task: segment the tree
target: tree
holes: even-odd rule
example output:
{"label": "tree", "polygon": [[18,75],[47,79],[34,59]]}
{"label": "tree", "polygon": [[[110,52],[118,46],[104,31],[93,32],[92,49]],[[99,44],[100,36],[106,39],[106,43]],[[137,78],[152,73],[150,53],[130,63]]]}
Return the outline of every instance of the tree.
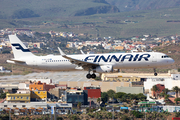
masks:
{"label": "tree", "polygon": [[166,94],[170,91],[168,90],[170,89],[166,88],[162,91]]}
{"label": "tree", "polygon": [[174,86],[176,87],[173,87],[173,91],[176,92],[176,99],[178,97],[178,93],[179,89],[178,86]]}
{"label": "tree", "polygon": [[79,110],[81,107],[81,102],[78,102],[77,107]]}
{"label": "tree", "polygon": [[142,101],[146,99],[147,98],[143,93],[139,93],[138,95],[137,93],[137,99],[140,99]]}
{"label": "tree", "polygon": [[98,97],[97,102],[100,106],[101,99],[99,98]]}
{"label": "tree", "polygon": [[170,96],[168,93],[166,96],[165,94],[165,100],[168,100]]}
{"label": "tree", "polygon": [[131,111],[131,114],[137,118],[143,118],[143,113],[138,111],[133,111],[135,110]]}
{"label": "tree", "polygon": [[159,91],[159,88],[155,85],[154,85],[151,90],[154,92],[155,92],[155,98],[157,98],[157,91]]}
{"label": "tree", "polygon": [[176,98],[174,100],[176,103],[177,105],[180,100],[180,98]]}
{"label": "tree", "polygon": [[105,103],[107,102],[109,98],[107,93],[106,92],[102,92],[101,97],[102,102]]}
{"label": "tree", "polygon": [[107,92],[109,98],[114,98],[115,92],[115,91],[111,89],[107,91]]}
{"label": "tree", "polygon": [[6,99],[6,93],[3,92],[3,90],[0,90],[0,98],[4,99],[5,97]]}
{"label": "tree", "polygon": [[114,98],[119,99],[117,98],[122,98],[122,96],[123,96],[127,93],[119,92],[114,94]]}

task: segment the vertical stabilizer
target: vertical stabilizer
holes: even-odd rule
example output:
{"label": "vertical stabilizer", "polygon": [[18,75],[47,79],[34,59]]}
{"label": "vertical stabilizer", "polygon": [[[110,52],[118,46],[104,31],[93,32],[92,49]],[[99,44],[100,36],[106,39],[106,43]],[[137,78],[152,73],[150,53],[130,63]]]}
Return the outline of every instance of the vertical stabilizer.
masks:
{"label": "vertical stabilizer", "polygon": [[35,55],[30,52],[30,51],[22,42],[16,35],[9,35],[9,37],[12,48],[15,60],[16,59],[23,57],[29,56],[33,56]]}

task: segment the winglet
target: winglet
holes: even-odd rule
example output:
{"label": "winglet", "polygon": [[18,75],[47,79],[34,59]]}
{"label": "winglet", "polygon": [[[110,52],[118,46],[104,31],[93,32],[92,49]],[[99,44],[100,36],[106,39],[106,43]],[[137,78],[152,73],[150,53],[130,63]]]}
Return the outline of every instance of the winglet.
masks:
{"label": "winglet", "polygon": [[61,55],[64,56],[66,55],[58,46],[58,49]]}
{"label": "winglet", "polygon": [[83,54],[86,54],[81,50],[79,51]]}

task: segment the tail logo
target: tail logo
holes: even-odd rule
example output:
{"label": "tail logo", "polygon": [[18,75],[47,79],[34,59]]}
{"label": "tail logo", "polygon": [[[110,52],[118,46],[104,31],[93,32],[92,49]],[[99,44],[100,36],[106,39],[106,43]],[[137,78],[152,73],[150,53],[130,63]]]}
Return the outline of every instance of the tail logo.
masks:
{"label": "tail logo", "polygon": [[30,52],[30,50],[29,49],[25,49],[19,44],[12,44],[12,46],[13,46],[18,50],[22,50],[24,52]]}

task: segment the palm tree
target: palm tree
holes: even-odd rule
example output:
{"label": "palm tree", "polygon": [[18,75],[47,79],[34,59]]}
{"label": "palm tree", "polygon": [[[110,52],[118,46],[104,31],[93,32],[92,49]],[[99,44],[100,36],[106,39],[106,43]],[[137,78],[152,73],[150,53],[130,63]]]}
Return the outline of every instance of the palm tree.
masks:
{"label": "palm tree", "polygon": [[175,96],[177,99],[178,95],[178,91],[180,90],[178,86],[174,86],[176,87],[173,87],[173,91],[176,92],[176,96]]}
{"label": "palm tree", "polygon": [[81,107],[81,102],[78,102],[77,107],[79,110]]}
{"label": "palm tree", "polygon": [[100,106],[101,99],[99,98],[98,97],[97,102],[99,105]]}
{"label": "palm tree", "polygon": [[165,97],[169,91],[168,88],[166,88],[159,94],[161,97]]}
{"label": "palm tree", "polygon": [[167,93],[170,91],[168,90],[170,89],[166,88],[162,91],[166,94],[167,96]]}
{"label": "palm tree", "polygon": [[159,91],[159,88],[155,85],[154,85],[151,90],[155,92],[155,98],[157,98],[157,91]]}

